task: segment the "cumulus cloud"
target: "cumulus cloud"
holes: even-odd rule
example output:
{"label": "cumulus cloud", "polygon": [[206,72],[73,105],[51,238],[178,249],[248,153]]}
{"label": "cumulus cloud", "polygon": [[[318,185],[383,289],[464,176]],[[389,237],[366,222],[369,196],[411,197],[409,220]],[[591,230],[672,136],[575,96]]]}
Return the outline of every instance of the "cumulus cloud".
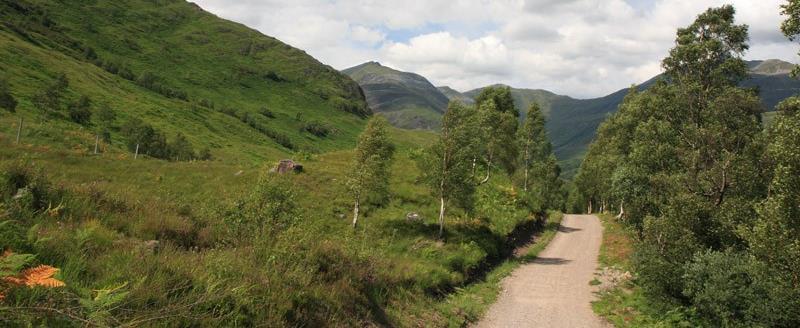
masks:
{"label": "cumulus cloud", "polygon": [[347,0],[242,0],[233,2],[224,0],[197,0],[201,7],[224,18],[240,22],[303,49],[323,62],[341,70],[373,59],[398,69],[419,73],[438,85],[447,85],[463,91],[493,83],[504,83],[518,87],[547,89],[562,94],[580,97],[601,96],[647,79],[661,72],[660,61],[673,45],[676,29],[687,25],[706,8],[729,3],[737,7],[737,22],[750,25],[751,49],[745,57],[749,59],[776,58],[796,62],[797,45],[785,40],[778,28],[783,18],[779,14],[780,0],[469,0],[411,0],[401,1]]}

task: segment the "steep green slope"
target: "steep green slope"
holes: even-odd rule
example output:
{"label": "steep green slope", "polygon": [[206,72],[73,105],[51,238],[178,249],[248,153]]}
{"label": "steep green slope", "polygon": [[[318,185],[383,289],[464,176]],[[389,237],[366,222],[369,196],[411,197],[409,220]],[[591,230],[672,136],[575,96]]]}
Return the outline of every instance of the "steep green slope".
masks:
{"label": "steep green slope", "polygon": [[[244,26],[218,18],[195,5],[181,0],[65,1],[0,1],[0,73],[8,82],[20,104],[16,114],[0,113],[0,131],[9,132],[19,116],[25,118],[24,141],[71,148],[90,148],[94,145],[93,131],[97,124],[83,126],[67,121],[63,111],[55,110],[55,115],[33,107],[32,98],[63,73],[70,82],[62,106],[84,94],[92,100],[92,111],[107,106],[117,113],[109,148],[121,148],[125,141],[119,132],[119,127],[131,118],[140,118],[171,137],[180,131],[197,147],[208,146],[219,160],[258,160],[298,151],[314,152],[351,147],[369,111],[358,85],[350,79],[299,50]],[[324,127],[327,133],[312,133],[311,124]]]}
{"label": "steep green slope", "polygon": [[369,62],[341,71],[356,81],[364,91],[368,103],[371,109],[384,116],[394,125],[398,127],[412,129],[435,129],[440,123],[441,115],[446,109],[449,99],[443,94],[426,79],[418,74],[403,72],[384,66],[376,62]]}

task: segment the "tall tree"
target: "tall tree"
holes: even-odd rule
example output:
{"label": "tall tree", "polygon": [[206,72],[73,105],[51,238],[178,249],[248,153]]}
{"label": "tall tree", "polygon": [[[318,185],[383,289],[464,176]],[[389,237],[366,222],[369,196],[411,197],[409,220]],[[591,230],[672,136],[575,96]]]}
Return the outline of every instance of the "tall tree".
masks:
{"label": "tall tree", "polygon": [[518,133],[517,140],[519,151],[518,168],[520,172],[519,183],[527,197],[529,205],[534,212],[541,212],[556,205],[556,201],[560,196],[560,182],[559,177],[560,171],[545,129],[545,119],[538,104],[533,103],[528,110],[525,121]]}
{"label": "tall tree", "polygon": [[486,177],[479,183],[484,183],[489,180],[491,171],[495,166],[500,166],[508,173],[513,172],[517,152],[515,139],[518,126],[518,112],[515,106],[509,87],[488,87],[483,90],[476,99],[478,130],[482,143],[481,148],[476,148],[476,152],[480,154],[486,167]]}
{"label": "tall tree", "polygon": [[464,208],[468,208],[471,206],[475,189],[475,184],[471,176],[471,161],[474,155],[474,148],[477,143],[475,122],[472,118],[473,112],[458,101],[449,103],[448,109],[442,119],[442,126],[439,140],[435,143],[419,158],[418,165],[422,173],[421,179],[426,183],[435,197],[439,199],[440,204],[439,219],[439,236],[443,236],[446,210],[447,205],[452,202]]}
{"label": "tall tree", "polygon": [[379,202],[384,201],[388,195],[389,173],[394,147],[387,137],[387,121],[378,115],[369,120],[366,128],[359,137],[352,165],[346,182],[354,201],[352,226],[356,228],[359,218],[361,203],[368,195]]}

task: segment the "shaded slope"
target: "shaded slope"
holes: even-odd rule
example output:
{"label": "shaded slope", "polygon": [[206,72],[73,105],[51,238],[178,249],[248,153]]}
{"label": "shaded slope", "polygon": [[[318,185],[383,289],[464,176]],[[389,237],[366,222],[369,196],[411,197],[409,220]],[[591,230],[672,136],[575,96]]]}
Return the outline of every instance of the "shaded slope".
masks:
{"label": "shaded slope", "polygon": [[438,127],[442,114],[446,109],[449,99],[443,94],[426,79],[418,74],[403,72],[383,66],[376,62],[369,62],[341,71],[356,81],[362,88],[371,109],[377,113],[386,116],[390,123],[398,127],[412,129],[434,129]]}

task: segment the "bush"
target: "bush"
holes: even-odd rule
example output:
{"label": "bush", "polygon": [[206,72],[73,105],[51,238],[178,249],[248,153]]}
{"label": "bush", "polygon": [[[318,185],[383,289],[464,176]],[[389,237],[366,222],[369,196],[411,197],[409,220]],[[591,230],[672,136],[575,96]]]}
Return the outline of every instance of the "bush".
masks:
{"label": "bush", "polygon": [[91,103],[90,99],[86,96],[81,96],[78,101],[70,103],[68,107],[68,114],[71,120],[76,123],[84,125],[90,122],[92,114],[90,107],[91,107]]}
{"label": "bush", "polygon": [[63,94],[69,86],[69,82],[65,74],[60,74],[57,80],[52,83],[35,95],[32,101],[35,107],[42,111],[51,113],[56,112],[61,108],[61,101]]}
{"label": "bush", "polygon": [[121,128],[121,132],[127,141],[126,145],[131,152],[135,152],[138,144],[139,153],[148,155],[155,158],[166,159],[170,159],[170,150],[167,143],[166,138],[161,132],[137,118],[134,118],[125,123]]}
{"label": "bush", "polygon": [[311,122],[305,123],[301,130],[303,130],[319,137],[326,137],[331,133],[332,129],[325,124],[317,121],[313,121]]}
{"label": "bush", "polygon": [[275,118],[275,114],[269,109],[266,107],[264,107],[258,112],[262,115],[267,118]]}
{"label": "bush", "polygon": [[213,159],[213,157],[211,153],[210,148],[206,147],[203,147],[198,154],[197,159],[205,161],[208,161]]}
{"label": "bush", "polygon": [[267,233],[272,233],[281,231],[296,221],[298,214],[294,191],[288,177],[280,176],[265,175],[259,181],[246,199],[229,208],[224,215],[224,219],[231,234],[235,237],[257,237]]}
{"label": "bush", "polygon": [[751,268],[749,259],[745,254],[729,251],[719,252],[714,250],[696,254],[692,262],[687,264],[683,278],[685,282],[684,293],[689,298],[701,314],[724,327],[741,326],[753,326],[758,322],[754,322],[755,316],[753,312],[764,299],[765,293],[758,289],[751,274]]}
{"label": "bush", "polygon": [[11,95],[10,88],[6,80],[0,78],[0,107],[10,112],[15,112],[17,104],[18,104],[15,98]]}

